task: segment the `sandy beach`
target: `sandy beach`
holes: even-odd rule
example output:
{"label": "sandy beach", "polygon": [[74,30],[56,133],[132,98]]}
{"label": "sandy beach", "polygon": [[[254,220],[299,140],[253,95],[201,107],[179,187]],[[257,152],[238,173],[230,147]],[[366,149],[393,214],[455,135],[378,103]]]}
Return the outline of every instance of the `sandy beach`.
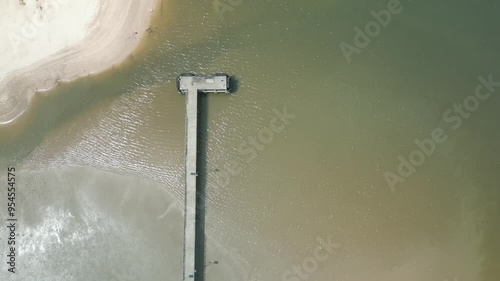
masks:
{"label": "sandy beach", "polygon": [[0,64],[0,124],[5,124],[12,121],[23,113],[36,92],[49,90],[60,81],[70,81],[82,76],[101,72],[122,61],[135,49],[148,28],[151,16],[157,4],[157,0],[71,0],[8,0],[0,2]]}

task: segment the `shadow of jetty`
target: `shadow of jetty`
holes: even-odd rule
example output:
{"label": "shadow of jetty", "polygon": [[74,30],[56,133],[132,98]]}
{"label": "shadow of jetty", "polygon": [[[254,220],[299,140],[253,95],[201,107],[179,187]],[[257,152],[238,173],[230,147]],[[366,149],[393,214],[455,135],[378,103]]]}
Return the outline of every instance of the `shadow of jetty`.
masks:
{"label": "shadow of jetty", "polygon": [[196,270],[195,281],[205,281],[206,237],[205,227],[206,207],[207,173],[207,150],[208,134],[207,130],[208,126],[208,99],[207,94],[198,93],[198,119],[197,124],[198,128],[197,137],[197,148],[198,152],[197,163],[197,168],[199,176],[197,178],[197,197],[196,201],[197,206],[196,215],[196,242],[195,246],[196,250],[195,269]]}

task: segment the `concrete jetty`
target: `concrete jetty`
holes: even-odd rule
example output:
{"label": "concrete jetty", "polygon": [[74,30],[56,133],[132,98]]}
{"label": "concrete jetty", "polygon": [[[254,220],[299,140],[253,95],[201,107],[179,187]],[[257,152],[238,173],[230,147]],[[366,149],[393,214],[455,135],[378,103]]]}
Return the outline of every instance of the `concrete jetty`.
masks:
{"label": "concrete jetty", "polygon": [[195,272],[195,264],[196,250],[195,246],[196,240],[196,220],[197,178],[198,174],[197,169],[197,155],[198,93],[229,93],[229,76],[225,74],[208,75],[196,76],[192,74],[181,74],[177,79],[177,87],[179,92],[186,95],[186,142],[185,165],[185,198],[184,229],[183,264],[183,280],[194,280],[196,275]]}

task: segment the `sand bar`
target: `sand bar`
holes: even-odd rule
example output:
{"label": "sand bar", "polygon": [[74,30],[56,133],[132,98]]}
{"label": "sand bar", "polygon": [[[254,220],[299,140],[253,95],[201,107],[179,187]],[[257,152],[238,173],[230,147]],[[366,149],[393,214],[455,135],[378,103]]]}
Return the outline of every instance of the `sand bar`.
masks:
{"label": "sand bar", "polygon": [[0,124],[5,124],[12,121],[24,112],[35,92],[49,90],[60,81],[71,81],[81,76],[101,72],[122,61],[135,49],[148,28],[152,12],[156,8],[158,0],[7,0],[0,2]]}

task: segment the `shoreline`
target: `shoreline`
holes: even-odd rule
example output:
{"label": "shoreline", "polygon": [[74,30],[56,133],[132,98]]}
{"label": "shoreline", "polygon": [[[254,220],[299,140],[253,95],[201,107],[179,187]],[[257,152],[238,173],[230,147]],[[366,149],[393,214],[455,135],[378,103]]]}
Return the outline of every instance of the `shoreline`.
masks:
{"label": "shoreline", "polygon": [[65,47],[48,56],[38,60],[26,66],[7,73],[4,77],[0,77],[0,125],[10,124],[25,112],[36,93],[47,91],[58,85],[59,82],[70,82],[79,78],[105,71],[126,60],[138,46],[146,34],[153,15],[161,1],[157,0],[146,0],[138,2],[131,0],[100,0],[98,10],[88,26],[84,37],[80,41]]}

